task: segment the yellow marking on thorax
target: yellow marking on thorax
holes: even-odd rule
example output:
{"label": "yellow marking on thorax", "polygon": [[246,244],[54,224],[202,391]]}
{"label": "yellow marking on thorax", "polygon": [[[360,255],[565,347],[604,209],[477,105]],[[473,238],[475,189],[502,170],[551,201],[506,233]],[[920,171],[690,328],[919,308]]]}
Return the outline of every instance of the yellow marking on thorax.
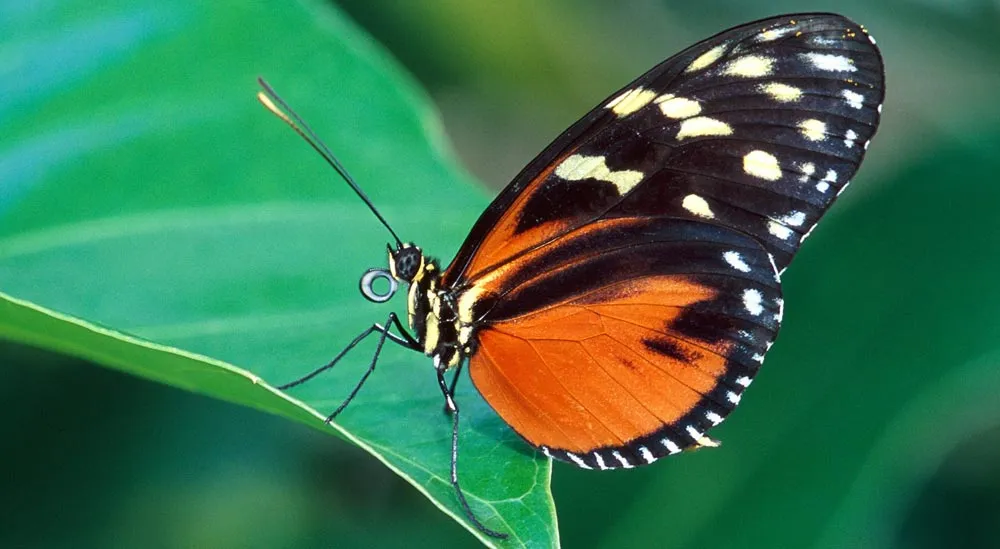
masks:
{"label": "yellow marking on thorax", "polygon": [[425,318],[425,327],[424,352],[429,355],[433,353],[437,346],[440,339],[440,329],[438,323],[438,319],[433,312],[428,312]]}

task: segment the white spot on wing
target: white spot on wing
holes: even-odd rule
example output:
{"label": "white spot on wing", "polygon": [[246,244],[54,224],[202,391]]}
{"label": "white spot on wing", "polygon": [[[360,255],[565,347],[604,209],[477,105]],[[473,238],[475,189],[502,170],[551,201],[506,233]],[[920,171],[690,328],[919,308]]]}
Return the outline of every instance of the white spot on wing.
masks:
{"label": "white spot on wing", "polygon": [[624,170],[612,171],[607,167],[605,158],[601,156],[590,156],[575,154],[566,158],[555,170],[555,175],[568,181],[577,181],[587,179],[595,179],[611,183],[617,187],[619,194],[624,195],[638,184],[644,176],[641,172],[633,170]]}
{"label": "white spot on wing", "polygon": [[715,63],[725,52],[728,44],[720,44],[707,51],[695,59],[685,70],[685,72],[691,72],[703,69]]}
{"label": "white spot on wing", "polygon": [[745,388],[750,386],[752,379],[747,376],[743,376],[736,379],[736,383],[744,387]]}
{"label": "white spot on wing", "polygon": [[738,252],[734,251],[728,251],[723,253],[723,259],[732,267],[737,270],[745,273],[751,270],[750,266],[746,263]]}
{"label": "white spot on wing", "polygon": [[787,240],[792,235],[793,231],[784,225],[773,220],[769,220],[767,228],[769,233],[778,238],[783,240]]}
{"label": "white spot on wing", "polygon": [[743,161],[743,167],[745,172],[750,175],[771,181],[778,181],[781,177],[781,171],[776,157],[764,151],[758,150],[754,150],[744,156]]}
{"label": "white spot on wing", "polygon": [[657,96],[656,92],[639,87],[624,92],[607,103],[606,107],[620,117],[624,117],[637,111],[652,101]]}
{"label": "white spot on wing", "polygon": [[713,425],[717,425],[723,421],[723,417],[714,412],[710,411],[706,412],[705,416]]}
{"label": "white spot on wing", "polygon": [[784,302],[782,298],[775,298],[775,302],[778,306],[778,310],[774,316],[775,320],[779,323],[781,322],[783,318],[784,306]]}
{"label": "white spot on wing", "polygon": [[676,97],[671,94],[666,94],[657,98],[655,102],[659,107],[662,113],[669,118],[680,119],[693,117],[700,113],[702,108],[700,102],[682,97]]}
{"label": "white spot on wing", "polygon": [[803,93],[801,89],[787,84],[775,82],[771,82],[760,87],[761,91],[769,96],[776,101],[783,103],[794,102],[799,100]]}
{"label": "white spot on wing", "polygon": [[600,470],[606,470],[609,468],[604,461],[603,456],[597,452],[593,453],[596,462]]}
{"label": "white spot on wing", "polygon": [[703,434],[697,431],[694,427],[689,425],[685,429],[688,434],[693,440],[698,441],[704,439]]}
{"label": "white spot on wing", "polygon": [[784,224],[797,227],[802,225],[805,220],[805,213],[800,211],[793,211],[777,220]]}
{"label": "white spot on wing", "polygon": [[730,390],[727,394],[727,398],[732,404],[737,405],[741,402],[741,395],[738,394]]}
{"label": "white spot on wing", "polygon": [[816,184],[816,188],[821,192],[825,192],[829,190],[830,184],[836,182],[838,177],[837,173],[833,169],[829,169],[822,180]]}
{"label": "white spot on wing", "polygon": [[754,353],[752,357],[753,360],[759,363],[763,363],[764,359],[764,355],[758,353]]}
{"label": "white spot on wing", "polygon": [[616,458],[619,462],[623,468],[628,469],[635,467],[629,462],[616,450],[612,452],[612,456]]}
{"label": "white spot on wing", "polygon": [[814,164],[810,162],[807,162],[800,165],[799,167],[803,175],[799,177],[799,181],[804,183],[807,182],[814,173],[816,168]]}
{"label": "white spot on wing", "polygon": [[586,469],[593,469],[588,465],[578,456],[569,452],[565,452],[566,456],[575,464],[580,467]]}
{"label": "white spot on wing", "polygon": [[763,311],[763,296],[759,290],[750,288],[744,291],[742,296],[745,309],[753,316],[759,316]]}
{"label": "white spot on wing", "polygon": [[723,72],[725,75],[749,78],[761,77],[770,75],[773,71],[775,59],[769,57],[757,55],[748,55],[735,59],[727,64]]}
{"label": "white spot on wing", "polygon": [[657,458],[651,452],[646,446],[642,446],[638,448],[640,455],[647,464],[650,464],[656,461]]}
{"label": "white spot on wing", "polygon": [[660,442],[668,451],[672,455],[681,452],[681,448],[675,443],[667,438],[663,438]]}
{"label": "white spot on wing", "polygon": [[857,135],[855,131],[849,129],[845,134],[844,144],[848,148],[853,148]]}
{"label": "white spot on wing", "polygon": [[834,72],[854,72],[857,70],[850,58],[841,55],[829,54],[824,54],[813,52],[801,54],[799,55],[808,62],[815,68],[819,70]]}
{"label": "white spot on wing", "polygon": [[826,124],[820,120],[814,119],[808,119],[800,122],[799,127],[801,132],[806,138],[812,141],[821,141],[825,139],[826,135]]}
{"label": "white spot on wing", "polygon": [[682,202],[682,207],[691,213],[701,217],[711,219],[715,217],[706,200],[698,195],[690,194],[685,197]]}
{"label": "white spot on wing", "polygon": [[842,97],[844,97],[848,105],[853,108],[857,109],[861,109],[863,105],[864,96],[861,94],[853,91],[849,89],[846,89],[841,92]]}

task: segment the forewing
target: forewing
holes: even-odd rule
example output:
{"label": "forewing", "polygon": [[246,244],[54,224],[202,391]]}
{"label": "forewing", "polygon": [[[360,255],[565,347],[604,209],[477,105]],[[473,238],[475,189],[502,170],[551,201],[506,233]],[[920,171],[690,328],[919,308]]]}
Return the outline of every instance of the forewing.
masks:
{"label": "forewing", "polygon": [[463,316],[476,318],[478,346],[470,361],[470,375],[478,390],[503,419],[527,441],[552,456],[584,467],[611,468],[641,465],[692,446],[712,443],[703,435],[730,413],[755,375],[778,330],[782,309],[777,273],[766,251],[753,239],[741,233],[697,221],[661,217],[603,220],[561,240],[560,247],[534,251],[507,265],[503,273],[461,295],[459,303]]}
{"label": "forewing", "polygon": [[703,221],[738,230],[757,239],[783,271],[808,233],[855,174],[878,123],[885,86],[881,56],[865,30],[854,22],[833,14],[807,14],[772,18],[737,27],[706,40],[661,63],[605,101],[560,136],[516,177],[481,216],[443,277],[444,285],[460,287],[525,253],[596,220],[635,216],[666,215]]}

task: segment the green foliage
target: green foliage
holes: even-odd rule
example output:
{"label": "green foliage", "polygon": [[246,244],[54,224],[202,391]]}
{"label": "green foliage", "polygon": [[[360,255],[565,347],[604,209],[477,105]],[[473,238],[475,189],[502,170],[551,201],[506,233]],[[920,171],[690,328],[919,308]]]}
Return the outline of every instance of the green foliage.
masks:
{"label": "green foliage", "polygon": [[[306,408],[203,356],[243,368],[278,385],[325,361],[371,321],[382,322],[391,308],[369,304],[357,295],[357,278],[365,267],[383,265],[386,234],[318,158],[252,100],[255,76],[265,75],[331,145],[401,234],[447,261],[487,200],[453,164],[426,99],[375,44],[322,4],[171,2],[0,4],[0,245],[0,290],[17,299],[0,298],[0,336],[273,412],[331,434],[316,417],[336,406],[362,374],[372,341],[336,370],[292,393]],[[999,409],[997,249],[998,83],[994,17],[969,4],[892,1],[876,6],[852,0],[837,8],[869,26],[884,51],[889,75],[883,126],[856,181],[808,241],[783,279],[787,305],[783,332],[740,408],[717,432],[723,448],[681,455],[648,468],[602,475],[557,464],[553,482],[563,531],[555,533],[547,470],[464,382],[459,393],[465,417],[461,470],[478,512],[490,518],[490,500],[526,544],[580,547],[931,547],[936,539],[961,547],[992,546],[992,533],[974,528],[1000,521],[997,472]],[[372,458],[278,419],[108,375],[45,355],[1,347],[0,392],[10,417],[0,431],[19,489],[3,484],[4,545],[120,546],[303,547],[349,546],[438,547],[469,542],[467,533],[435,519],[409,487],[395,489]],[[486,179],[501,184],[559,131],[610,91],[680,47],[729,25],[801,6],[793,2],[628,3],[515,0],[504,10],[457,2],[399,4],[344,1],[354,15],[397,53],[436,96],[457,146]],[[428,361],[388,347],[387,357],[343,419],[343,427],[453,513],[458,510],[446,482],[448,426]],[[976,466],[979,500],[929,488],[969,477]],[[22,299],[114,329],[113,333],[48,313]],[[956,473],[941,465],[965,457]]]}
{"label": "green foliage", "polygon": [[[0,224],[0,279],[8,295],[0,296],[0,337],[65,353],[146,378],[281,415],[332,433],[321,421],[354,386],[373,351],[374,340],[356,350],[342,366],[286,396],[271,388],[323,364],[357,333],[389,312],[359,298],[356,281],[365,265],[384,265],[387,235],[348,188],[300,140],[254,101],[257,74],[266,76],[320,130],[402,234],[437,252],[453,250],[485,201],[442,149],[439,131],[425,99],[376,46],[326,6],[265,8],[256,4],[177,2],[122,2],[95,12],[85,3],[61,7],[65,37],[82,41],[77,48],[59,47],[26,9],[7,48],[29,62],[49,65],[50,73],[25,71],[31,86],[10,85],[0,149],[6,194]],[[379,371],[339,422],[339,433],[371,452],[452,516],[462,516],[448,479],[450,427],[429,361],[399,349],[387,349]],[[556,542],[555,517],[548,486],[550,468],[495,416],[466,381],[458,397],[463,409],[461,480],[478,516],[512,536],[511,546],[548,546]]]}

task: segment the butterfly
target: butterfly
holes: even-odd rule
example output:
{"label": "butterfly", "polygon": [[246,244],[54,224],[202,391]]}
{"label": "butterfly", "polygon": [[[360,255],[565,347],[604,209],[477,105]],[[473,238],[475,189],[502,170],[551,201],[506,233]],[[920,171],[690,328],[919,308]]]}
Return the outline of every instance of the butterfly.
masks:
{"label": "butterfly", "polygon": [[[401,284],[407,284],[407,327],[393,314],[359,334],[333,361],[281,389],[288,389],[332,367],[361,340],[375,334],[379,342],[366,374],[329,420],[345,409],[371,373],[386,340],[430,357],[452,422],[451,482],[468,519],[485,535],[505,537],[481,523],[467,504],[457,474],[459,408],[453,397],[460,370],[467,364],[472,382],[489,405],[522,439],[545,455],[587,469],[633,468],[688,449],[719,445],[707,433],[722,422],[741,401],[778,334],[784,308],[780,279],[799,247],[856,173],[879,123],[884,95],[884,67],[874,40],[863,27],[840,15],[817,13],[778,16],[734,27],[675,54],[609,97],[563,133],[523,169],[482,214],[446,268],[416,245],[401,240],[352,178],[306,124],[262,81],[261,101],[296,130],[339,172],[393,236],[386,269],[370,269],[361,279],[361,293],[372,302],[387,302]],[[387,282],[388,290],[376,291],[378,281]]]}

